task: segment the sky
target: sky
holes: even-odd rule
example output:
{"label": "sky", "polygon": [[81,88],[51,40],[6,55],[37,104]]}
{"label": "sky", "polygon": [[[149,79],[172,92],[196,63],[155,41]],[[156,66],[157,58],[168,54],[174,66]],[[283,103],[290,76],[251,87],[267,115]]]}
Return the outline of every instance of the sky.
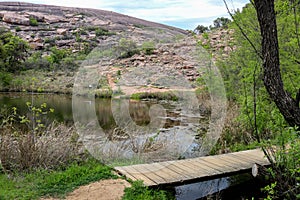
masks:
{"label": "sky", "polygon": [[[193,30],[198,25],[203,25],[208,26],[212,24],[213,20],[219,17],[226,17],[230,18],[228,14],[223,0],[138,0],[127,0],[123,1],[117,0],[20,0],[25,2],[54,5],[75,7],[92,8],[112,11],[131,16],[147,20],[169,25],[188,30]],[[241,9],[250,0],[226,0],[231,11],[236,10],[237,8]]]}

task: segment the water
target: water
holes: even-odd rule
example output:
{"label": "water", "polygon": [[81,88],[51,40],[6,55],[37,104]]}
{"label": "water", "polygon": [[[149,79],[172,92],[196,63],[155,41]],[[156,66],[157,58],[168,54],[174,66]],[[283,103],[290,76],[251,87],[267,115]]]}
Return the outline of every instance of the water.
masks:
{"label": "water", "polygon": [[176,197],[177,200],[196,200],[214,199],[231,200],[250,199],[254,198],[255,199],[260,199],[263,195],[260,189],[267,184],[260,178],[255,178],[249,173],[244,173],[246,174],[241,174],[229,177],[219,178],[207,181],[198,182],[179,186],[175,187]]}
{"label": "water", "polygon": [[[247,174],[233,177],[228,177],[207,181],[183,185],[175,187],[176,199],[183,200],[204,199],[208,197],[208,196],[214,199],[241,199],[241,196],[250,199],[258,194],[259,194],[261,183]],[[49,108],[54,108],[55,112],[54,113],[50,113],[47,120],[51,121],[55,120],[69,125],[73,125],[72,101],[72,96],[68,95],[46,94],[34,94],[8,93],[2,93],[0,96],[0,108],[7,107],[16,107],[21,114],[25,114],[29,111],[25,102],[31,102],[37,107],[46,102]],[[160,131],[165,134],[178,130],[188,131],[195,135],[197,134],[197,129],[207,125],[201,123],[203,122],[203,118],[196,117],[191,115],[187,116],[182,113],[176,102],[170,101],[160,101],[159,104],[163,106],[166,112],[166,116],[161,116],[166,120]],[[112,101],[109,99],[95,99],[95,108],[99,124],[108,136],[117,126],[111,109]],[[151,106],[157,104],[157,101],[130,101],[129,106],[129,110],[130,116],[135,123],[140,126],[147,126],[150,122],[149,110]],[[195,142],[190,145],[190,148],[199,145],[199,143]],[[85,106],[91,103],[89,102],[84,102]],[[249,192],[249,188],[251,188],[251,192]],[[184,156],[189,156],[185,154]]]}
{"label": "water", "polygon": [[[72,103],[72,96],[68,95],[48,94],[33,94],[11,93],[0,93],[0,108],[8,107],[6,108],[16,107],[18,111],[22,114],[26,114],[28,110],[26,103],[29,102],[38,107],[42,104],[46,102],[48,108],[52,108],[56,111],[53,113],[49,113],[49,119],[58,121],[67,124],[73,124]],[[165,122],[162,131],[165,129],[166,130],[176,127],[193,125],[198,125],[199,119],[192,116],[183,116],[180,112],[180,110],[176,110],[176,102],[168,101],[160,101],[159,104],[163,105],[167,113],[167,116],[164,116]],[[152,105],[157,104],[157,101],[153,100],[149,101],[142,101],[130,100],[129,107],[130,111],[130,115],[133,121],[138,125],[143,126],[147,126],[150,121],[149,110]],[[98,119],[101,127],[105,130],[110,130],[116,127],[116,124],[112,113],[111,104],[112,104],[111,99],[107,99],[95,98],[95,108]],[[88,104],[90,102],[84,102]]]}
{"label": "water", "polygon": [[[116,100],[96,98],[91,101],[87,98],[83,97],[78,99],[79,102],[78,107],[80,117],[87,120],[85,127],[90,126],[91,122],[89,114],[90,111],[96,112],[97,120],[101,129],[104,133],[97,132],[96,139],[94,133],[86,129],[84,135],[84,142],[94,142],[90,145],[98,145],[96,142],[101,143],[105,142],[105,149],[96,149],[102,151],[110,151],[116,148],[120,148],[125,157],[133,158],[138,153],[133,149],[132,144],[147,152],[147,162],[154,161],[172,160],[180,158],[195,157],[199,156],[202,152],[195,150],[201,146],[200,141],[197,137],[198,130],[208,125],[203,123],[203,117],[182,111],[180,103],[173,101],[156,101],[154,100],[142,101],[123,99],[116,99]],[[37,107],[46,102],[48,108],[52,108],[56,111],[48,115],[44,123],[46,125],[54,120],[64,123],[68,125],[73,125],[74,121],[72,106],[72,96],[68,95],[46,94],[1,93],[0,96],[0,103],[1,107],[16,107],[19,113],[25,116],[28,112],[28,108],[25,102],[30,102]],[[122,121],[118,121],[113,112],[117,109],[120,114],[119,117],[123,118],[123,113],[127,113],[124,106],[129,101],[129,117],[134,127],[138,127],[140,132],[136,134],[134,140],[131,138],[124,139],[124,134],[119,130],[126,126]],[[157,120],[162,122],[162,126],[154,124],[151,118],[152,116]],[[146,149],[144,147],[151,143],[155,144]],[[155,112],[151,114],[154,108],[160,112]],[[126,129],[125,132],[131,132],[131,130]],[[152,124],[152,129],[147,128]],[[91,135],[86,135],[87,131]]]}

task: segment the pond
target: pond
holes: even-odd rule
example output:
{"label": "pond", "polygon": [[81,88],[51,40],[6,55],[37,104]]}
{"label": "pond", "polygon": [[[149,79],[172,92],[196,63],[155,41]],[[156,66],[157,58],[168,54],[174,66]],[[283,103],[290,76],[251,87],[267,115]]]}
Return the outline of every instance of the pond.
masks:
{"label": "pond", "polygon": [[[120,104],[124,105],[124,101],[128,102],[128,112],[132,121],[139,127],[147,127],[151,122],[151,107],[158,104],[166,111],[160,116],[155,116],[159,119],[163,119],[163,125],[157,127],[162,134],[173,139],[179,137],[174,141],[188,147],[180,151],[181,154],[177,154],[173,157],[165,153],[156,155],[150,152],[146,155],[152,159],[149,161],[158,161],[199,156],[201,153],[192,154],[190,149],[202,144],[196,139],[199,131],[207,128],[207,119],[198,115],[192,115],[185,113],[180,109],[179,102],[173,101],[164,101],[146,100],[142,101],[132,100],[117,100],[115,102],[110,99],[103,99],[97,98],[90,102],[88,98],[82,98],[79,105],[81,105],[79,111],[80,115],[86,117],[86,111],[89,111],[89,107],[92,107],[96,114],[99,125],[103,131],[103,135],[100,134],[100,142],[104,137],[108,138],[104,142],[113,144],[109,147],[113,147],[116,152],[121,142],[123,146],[128,139],[122,141],[118,140],[114,140],[110,137],[122,122],[118,122],[117,117],[113,112]],[[180,200],[191,199],[205,199],[209,194],[211,198],[232,199],[238,199],[242,196],[250,198],[259,193],[260,182],[247,174],[234,177],[229,177],[202,182],[178,186],[174,188],[176,194],[176,198]],[[56,112],[48,114],[47,123],[55,120],[71,127],[74,123],[74,118],[72,106],[72,96],[68,95],[45,94],[0,93],[0,102],[1,108],[6,107],[16,107],[21,114],[25,114],[29,111],[26,102],[30,102],[37,107],[46,102],[48,108],[53,108]],[[183,138],[174,133],[191,134],[195,140],[186,144]],[[146,131],[143,136],[147,135],[150,136],[144,140],[148,141],[152,138],[159,138],[158,133],[150,133]],[[123,157],[127,158],[132,156],[132,152],[125,148]],[[254,188],[249,195],[249,185],[256,185],[255,190]],[[176,145],[172,142],[169,146],[173,147]],[[142,138],[139,134],[138,141]],[[132,162],[122,164],[132,164]],[[122,111],[123,108],[117,112]],[[107,149],[100,149],[104,151]],[[86,146],[89,147],[90,143]]]}
{"label": "pond", "polygon": [[[66,124],[70,126],[74,124],[74,119],[78,121],[87,121],[84,127],[89,127],[92,121],[90,112],[95,112],[97,120],[97,138],[96,140],[91,129],[87,129],[82,132],[78,125],[76,126],[79,133],[83,135],[88,147],[94,146],[96,142],[101,142],[105,141],[105,148],[99,151],[111,149],[122,146],[122,158],[132,158],[136,153],[133,149],[132,145],[133,141],[149,155],[154,147],[157,149],[164,145],[166,151],[155,151],[155,153],[160,152],[160,155],[152,155],[144,160],[152,161],[167,160],[199,156],[199,152],[193,150],[200,145],[197,138],[199,131],[207,128],[207,121],[201,116],[183,112],[178,102],[174,101],[139,100],[119,99],[112,100],[108,99],[94,98],[91,100],[85,97],[79,98],[77,106],[72,105],[72,96],[68,95],[47,94],[2,93],[0,96],[0,103],[1,107],[16,107],[18,111],[23,115],[27,113],[29,109],[26,104],[28,102],[37,107],[46,102],[48,108],[54,108],[54,113],[48,113],[45,124],[49,123],[54,120]],[[127,111],[129,116],[129,123],[125,124],[121,119],[126,118]],[[86,141],[89,137],[93,137],[93,145]],[[135,141],[131,140],[133,131],[135,135]],[[173,155],[166,153],[172,151]],[[146,151],[145,146],[150,146]],[[125,139],[121,139],[125,133]],[[131,146],[124,149],[123,146]],[[173,151],[176,145],[177,150]],[[74,115],[74,110],[78,112]],[[155,118],[155,122],[150,118]],[[159,110],[156,113],[155,109]],[[120,158],[120,155],[115,156]],[[128,105],[127,107],[122,105]]]}
{"label": "pond", "polygon": [[[42,104],[46,102],[48,108],[52,108],[56,111],[53,113],[49,113],[50,120],[55,120],[69,125],[73,124],[72,103],[72,96],[68,95],[48,94],[34,94],[12,93],[0,93],[0,103],[1,107],[8,107],[6,108],[16,107],[18,111],[22,114],[26,114],[28,110],[26,103],[29,102],[38,107]],[[167,114],[166,118],[166,122],[162,128],[168,129],[172,128],[176,126],[187,126],[194,123],[199,123],[199,120],[192,117],[188,117],[184,118],[179,112],[181,111],[175,110],[175,106],[176,102],[168,101],[160,101],[160,104],[162,104],[166,110]],[[100,126],[105,130],[109,130],[114,129],[116,125],[113,114],[111,109],[112,103],[111,99],[95,98],[95,107]],[[150,120],[149,113],[149,108],[158,102],[154,100],[143,100],[145,101],[130,100],[130,115],[135,123],[141,126],[149,124]],[[90,103],[83,100],[83,103]]]}

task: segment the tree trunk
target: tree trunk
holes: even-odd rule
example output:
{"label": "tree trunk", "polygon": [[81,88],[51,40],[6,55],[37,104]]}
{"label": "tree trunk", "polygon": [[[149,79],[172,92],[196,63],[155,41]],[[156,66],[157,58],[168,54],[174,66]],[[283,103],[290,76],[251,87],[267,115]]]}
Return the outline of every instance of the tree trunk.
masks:
{"label": "tree trunk", "polygon": [[254,3],[258,18],[262,39],[262,50],[263,64],[264,80],[264,84],[270,96],[290,126],[296,126],[300,127],[300,112],[299,103],[290,96],[284,89],[283,82],[281,77],[279,55],[279,49],[277,33],[276,17],[274,7],[274,0],[254,0]]}

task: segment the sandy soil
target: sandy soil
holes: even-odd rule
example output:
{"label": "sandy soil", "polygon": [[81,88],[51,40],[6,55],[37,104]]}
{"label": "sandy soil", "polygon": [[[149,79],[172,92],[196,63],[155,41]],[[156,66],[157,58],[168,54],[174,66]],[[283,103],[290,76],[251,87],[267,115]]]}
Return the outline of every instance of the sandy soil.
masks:
{"label": "sandy soil", "polygon": [[[117,200],[121,199],[124,193],[124,189],[127,187],[130,187],[130,185],[127,181],[120,179],[109,179],[107,180],[103,180],[89,184],[89,185],[82,186],[67,195],[65,199],[68,200]],[[57,200],[59,199],[51,198],[43,198],[40,200]]]}

